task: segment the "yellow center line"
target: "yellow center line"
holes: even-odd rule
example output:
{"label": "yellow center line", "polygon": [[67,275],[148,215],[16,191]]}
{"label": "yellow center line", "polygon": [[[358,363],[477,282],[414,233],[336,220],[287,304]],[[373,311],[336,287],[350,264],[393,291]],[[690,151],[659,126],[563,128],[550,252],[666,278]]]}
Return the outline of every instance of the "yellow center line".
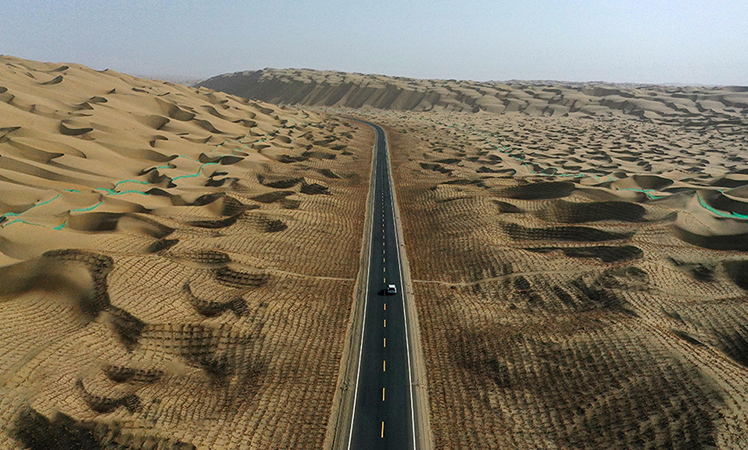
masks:
{"label": "yellow center line", "polygon": [[383,272],[386,272],[386,268],[383,268]]}
{"label": "yellow center line", "polygon": [[385,389],[383,386],[382,393],[382,400],[384,403],[385,399]]}
{"label": "yellow center line", "polygon": [[383,258],[383,262],[386,262],[384,256]]}
{"label": "yellow center line", "polygon": [[384,421],[382,421],[381,426],[381,431],[380,438],[383,438],[384,436]]}
{"label": "yellow center line", "polygon": [[386,328],[386,319],[384,319],[384,328]]}
{"label": "yellow center line", "polygon": [[383,338],[383,347],[387,348],[386,347],[386,338]]}
{"label": "yellow center line", "polygon": [[386,370],[386,360],[383,360],[383,372],[387,371]]}

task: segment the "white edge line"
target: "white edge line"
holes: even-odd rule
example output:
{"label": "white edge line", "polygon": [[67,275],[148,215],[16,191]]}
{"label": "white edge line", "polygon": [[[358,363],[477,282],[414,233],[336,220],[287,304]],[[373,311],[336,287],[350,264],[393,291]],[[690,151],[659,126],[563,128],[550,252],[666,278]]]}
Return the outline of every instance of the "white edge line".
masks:
{"label": "white edge line", "polygon": [[[359,391],[359,382],[361,371],[361,365],[366,325],[366,319],[368,308],[369,286],[369,281],[371,270],[371,261],[373,242],[373,234],[374,226],[373,213],[376,206],[372,202],[372,219],[370,229],[367,231],[369,235],[369,265],[366,278],[366,291],[363,316],[358,365],[354,395],[353,406],[349,436],[347,449],[351,450],[353,429],[354,429],[358,389]],[[376,159],[376,155],[378,152],[377,141],[375,142],[374,172],[372,178],[375,184],[373,200],[376,195],[376,179],[378,172],[378,165]]]}
{"label": "white edge line", "polygon": [[411,359],[411,353],[409,341],[407,308],[405,302],[405,284],[402,269],[400,253],[399,236],[397,224],[395,216],[393,189],[394,182],[391,176],[391,170],[389,148],[386,132],[382,129],[385,139],[386,156],[387,164],[386,168],[390,182],[389,186],[391,190],[391,209],[393,224],[395,231],[395,236],[398,259],[398,263],[401,286],[401,297],[403,309],[406,344],[407,353],[409,385],[409,391],[411,415],[411,419],[413,442],[413,449],[417,450],[416,427],[413,396],[413,390],[414,388],[412,380]]}

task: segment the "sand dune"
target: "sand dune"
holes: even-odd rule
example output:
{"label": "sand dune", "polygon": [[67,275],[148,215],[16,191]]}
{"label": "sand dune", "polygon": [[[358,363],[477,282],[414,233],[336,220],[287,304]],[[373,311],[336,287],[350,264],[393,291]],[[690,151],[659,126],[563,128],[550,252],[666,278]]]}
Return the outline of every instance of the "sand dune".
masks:
{"label": "sand dune", "polygon": [[111,71],[98,72],[76,64],[47,64],[3,56],[0,60],[0,321],[5,330],[0,340],[0,447],[5,448],[281,448],[320,448],[330,413],[358,261],[366,200],[372,132],[319,114],[255,102],[208,90],[140,79]]}
{"label": "sand dune", "polygon": [[534,116],[568,117],[633,118],[646,122],[678,124],[688,127],[697,127],[703,120],[728,132],[735,126],[745,126],[748,112],[748,90],[742,87],[670,87],[647,85],[597,85],[593,83],[525,82],[478,82],[451,80],[426,80],[342,72],[289,69],[265,69],[258,71],[239,72],[216,76],[197,84],[235,95],[279,104],[355,108],[370,107],[389,110],[512,113],[519,113]]}
{"label": "sand dune", "polygon": [[[745,132],[743,125],[724,131],[699,111],[699,127],[644,122],[638,118],[531,117],[523,114],[508,114],[381,111],[369,109],[354,113],[387,126],[427,366],[427,381],[435,448],[746,448],[747,404],[748,256],[748,187]],[[611,94],[593,90],[589,95]]]}
{"label": "sand dune", "polygon": [[[7,330],[0,339],[0,447],[7,448],[73,447],[85,443],[122,448],[321,448],[336,384],[360,248],[372,132],[333,116],[354,114],[387,126],[426,359],[431,420],[436,448],[746,448],[748,339],[748,166],[746,130],[748,87],[674,87],[513,82],[495,83],[413,79],[303,70],[268,70],[219,76],[203,85],[257,100],[66,64],[46,64],[2,56],[0,72],[0,322]],[[313,111],[287,108],[288,104],[314,106]]]}

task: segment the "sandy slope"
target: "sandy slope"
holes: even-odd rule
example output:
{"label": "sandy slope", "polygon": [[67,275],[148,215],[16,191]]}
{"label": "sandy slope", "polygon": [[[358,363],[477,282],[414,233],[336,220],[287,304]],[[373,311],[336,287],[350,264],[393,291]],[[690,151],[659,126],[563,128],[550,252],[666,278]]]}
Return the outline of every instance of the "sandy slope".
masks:
{"label": "sandy slope", "polygon": [[698,127],[704,119],[726,131],[731,131],[734,126],[746,126],[748,110],[748,87],[682,87],[611,85],[592,83],[577,83],[479,82],[452,80],[426,80],[342,72],[289,69],[265,69],[260,71],[225,74],[204,81],[198,84],[239,96],[283,104],[353,108],[370,107],[391,110],[514,113],[536,116],[569,117],[602,117],[613,118],[628,117],[656,123],[677,123],[687,127]]}
{"label": "sandy slope", "polygon": [[361,240],[372,134],[323,115],[248,101],[213,91],[135,78],[111,71],[98,72],[75,64],[46,64],[2,56],[0,70],[0,327],[0,448],[70,448],[83,442],[129,448],[314,448],[322,445],[335,387]]}
{"label": "sandy slope", "polygon": [[599,449],[604,448],[747,448],[748,306],[748,87],[678,87],[540,83],[481,83],[451,80],[420,80],[336,72],[267,69],[262,71],[221,75],[203,83],[208,87],[280,104],[308,105],[362,117],[387,126],[421,329],[435,448]]}
{"label": "sandy slope", "polygon": [[748,195],[748,142],[733,133],[724,133],[703,118],[700,130],[643,121],[529,117],[521,115],[372,112],[358,113],[388,127],[425,354],[435,448],[590,448],[747,448],[748,324]]}

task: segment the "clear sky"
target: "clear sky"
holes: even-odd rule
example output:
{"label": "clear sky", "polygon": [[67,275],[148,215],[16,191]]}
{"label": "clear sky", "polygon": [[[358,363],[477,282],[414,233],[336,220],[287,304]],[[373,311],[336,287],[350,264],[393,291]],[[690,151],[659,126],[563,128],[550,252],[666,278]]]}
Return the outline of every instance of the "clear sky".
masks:
{"label": "clear sky", "polygon": [[538,79],[658,83],[731,84],[748,85],[748,3],[744,0],[461,0],[334,0],[197,1],[133,0],[0,0],[0,53],[34,60],[81,63],[97,69],[109,68],[131,74],[204,78],[222,73],[271,67],[328,69],[425,78],[449,78],[479,80]]}

